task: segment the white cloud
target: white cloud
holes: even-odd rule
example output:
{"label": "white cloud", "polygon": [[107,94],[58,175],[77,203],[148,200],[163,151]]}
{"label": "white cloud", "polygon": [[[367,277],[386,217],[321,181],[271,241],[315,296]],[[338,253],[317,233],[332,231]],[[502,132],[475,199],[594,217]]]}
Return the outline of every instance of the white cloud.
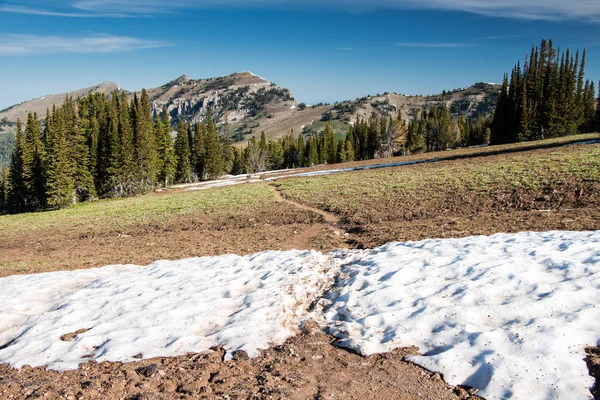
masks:
{"label": "white cloud", "polygon": [[[326,8],[351,11],[366,11],[380,9],[430,9],[460,11],[489,16],[536,20],[583,20],[591,22],[600,22],[600,1],[596,0],[429,0],[374,0],[367,2],[360,0],[306,0],[301,3],[291,0],[221,0],[217,2],[213,0],[172,0],[168,2],[161,0],[56,0],[53,7],[62,7],[61,11],[47,10],[48,4],[45,0],[28,0],[31,8],[5,5],[0,11],[31,13],[39,7],[43,9],[37,14],[64,16],[85,16],[89,13],[97,15],[143,15],[175,12],[191,8],[219,8],[226,7],[249,8]],[[66,12],[65,8],[70,9],[72,13]]]}
{"label": "white cloud", "polygon": [[82,54],[93,53],[123,52],[124,51],[168,46],[168,42],[140,39],[131,37],[107,35],[100,35],[84,37],[47,36],[12,34],[0,35],[0,56],[12,56],[42,54],[71,53],[78,53]]}
{"label": "white cloud", "polygon": [[397,43],[394,43],[393,46],[398,47],[423,48],[458,48],[473,47],[478,46],[474,43],[468,43],[460,42],[452,43],[454,42],[446,43],[439,43],[417,42],[401,42]]}
{"label": "white cloud", "polygon": [[74,18],[89,18],[102,16],[111,17],[119,17],[125,15],[111,14],[83,13],[79,12],[70,12],[54,11],[43,9],[12,5],[0,5],[0,12],[12,13],[25,14],[47,16],[67,17]]}

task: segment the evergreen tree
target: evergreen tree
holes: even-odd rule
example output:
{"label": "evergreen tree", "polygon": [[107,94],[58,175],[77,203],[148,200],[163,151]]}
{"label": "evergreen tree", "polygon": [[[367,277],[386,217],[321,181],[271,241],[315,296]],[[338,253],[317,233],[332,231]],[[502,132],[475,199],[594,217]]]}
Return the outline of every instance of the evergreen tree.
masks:
{"label": "evergreen tree", "polygon": [[[232,170],[235,156],[235,150],[232,139],[229,137],[224,135],[222,139],[222,146],[221,144],[222,151],[223,167],[223,171],[228,173]],[[283,158],[283,152],[282,155]]]}
{"label": "evergreen tree", "polygon": [[37,114],[33,114],[29,113],[26,125],[23,149],[23,169],[25,184],[27,190],[28,208],[34,210],[42,208],[46,206],[46,193],[44,162],[45,164],[45,150],[41,138],[41,126]]}
{"label": "evergreen tree", "polygon": [[582,123],[579,130],[584,133],[594,132],[596,128],[595,122],[596,114],[596,101],[595,86],[594,82],[586,81],[584,88],[583,96],[581,101],[582,103]]}
{"label": "evergreen tree", "polygon": [[346,161],[346,154],[345,141],[341,140],[337,141],[336,160],[337,163],[342,163]]}
{"label": "evergreen tree", "polygon": [[[222,175],[223,171],[223,161],[221,145],[220,144],[217,129],[210,113],[207,118],[206,129],[205,156],[205,168],[208,179],[215,179]],[[262,139],[261,141],[261,150],[262,148]],[[265,151],[265,158],[266,156],[266,149]]]}
{"label": "evergreen tree", "polygon": [[56,209],[64,207],[74,204],[76,201],[75,184],[73,178],[73,167],[70,157],[71,151],[67,131],[69,124],[64,121],[67,114],[61,109],[56,109],[52,114],[49,131],[49,149],[47,158],[46,181],[46,194],[48,207]]}
{"label": "evergreen tree", "polygon": [[8,202],[8,198],[10,190],[9,185],[9,168],[3,165],[0,168],[0,213],[7,211]]}
{"label": "evergreen tree", "polygon": [[323,152],[324,152],[323,161],[327,162],[328,164],[332,164],[336,162],[336,154],[337,148],[334,135],[333,130],[329,124],[330,123],[326,123],[323,140],[324,141]]}
{"label": "evergreen tree", "polygon": [[176,166],[176,172],[175,177],[176,181],[184,183],[191,182],[192,180],[192,168],[190,164],[190,155],[189,138],[186,124],[180,119],[178,126],[175,148]]}
{"label": "evergreen tree", "polygon": [[240,175],[246,173],[245,169],[242,152],[235,148],[234,149],[234,157],[231,172],[232,175]]}
{"label": "evergreen tree", "polygon": [[24,140],[25,142],[21,121],[17,120],[15,139],[13,153],[11,159],[9,179],[9,188],[8,205],[7,209],[12,212],[24,212],[27,208],[27,189],[25,181],[23,153]]}
{"label": "evergreen tree", "polygon": [[596,113],[595,121],[596,121],[595,127],[595,131],[600,132],[600,83],[599,81],[598,91],[598,95]]}
{"label": "evergreen tree", "polygon": [[168,187],[170,183],[174,181],[177,167],[177,161],[173,147],[173,143],[171,135],[171,128],[168,111],[164,107],[161,119],[156,119],[156,135],[158,139],[157,149],[158,163],[158,180],[164,187]]}
{"label": "evergreen tree", "polygon": [[284,152],[282,144],[278,141],[270,141],[268,145],[268,151],[267,166],[269,170],[277,170],[283,168],[284,158]]}
{"label": "evergreen tree", "polygon": [[135,126],[135,157],[138,181],[142,191],[146,191],[155,185],[157,176],[157,169],[159,164],[155,137],[154,132],[154,124],[151,112],[149,96],[144,88],[141,94],[139,106],[136,113]]}
{"label": "evergreen tree", "polygon": [[349,126],[347,136],[346,134],[345,147],[345,161],[354,161],[355,157],[355,145],[354,134],[352,126]]}
{"label": "evergreen tree", "polygon": [[74,186],[74,202],[79,201],[84,201],[96,197],[96,193],[94,181],[92,173],[90,169],[89,156],[90,155],[87,143],[86,133],[82,130],[78,112],[77,113],[76,106],[71,97],[67,97],[62,107],[64,114],[63,118],[65,122],[67,143],[69,149],[68,162]]}
{"label": "evergreen tree", "polygon": [[128,105],[125,91],[121,91],[120,95],[118,121],[118,131],[119,151],[116,155],[117,159],[117,163],[113,164],[113,173],[116,179],[116,184],[113,190],[117,192],[120,196],[127,195],[132,195],[137,193],[136,183],[137,169],[134,162],[135,152],[135,143],[134,132],[132,128],[132,121],[135,127],[137,119],[137,98],[135,95],[130,107]]}
{"label": "evergreen tree", "polygon": [[206,170],[205,166],[206,156],[206,125],[201,123],[196,123],[195,128],[193,151],[195,163],[194,167],[195,173],[199,180],[206,180]]}
{"label": "evergreen tree", "polygon": [[305,142],[304,138],[302,134],[299,134],[297,140],[295,156],[295,158],[292,166],[301,167],[306,166],[306,163],[304,162],[305,146]]}

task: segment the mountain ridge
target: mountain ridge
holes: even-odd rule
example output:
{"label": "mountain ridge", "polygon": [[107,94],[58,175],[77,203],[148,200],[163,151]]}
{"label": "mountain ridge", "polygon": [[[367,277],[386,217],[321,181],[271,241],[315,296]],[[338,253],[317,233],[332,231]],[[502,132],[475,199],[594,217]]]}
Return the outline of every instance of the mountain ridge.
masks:
{"label": "mountain ridge", "polygon": [[[297,101],[291,91],[249,71],[242,71],[219,77],[196,79],[184,74],[160,86],[146,89],[150,97],[152,112],[158,115],[166,107],[173,123],[173,129],[179,120],[194,122],[202,121],[210,114],[217,123],[222,134],[229,135],[235,142],[244,142],[264,131],[268,138],[278,138],[292,131],[308,135],[322,130],[326,122],[330,123],[337,135],[345,134],[347,127],[359,118],[368,118],[372,113],[396,115],[400,110],[406,120],[414,119],[418,110],[436,105],[446,104],[456,118],[460,115],[474,116],[479,113],[489,115],[495,106],[500,85],[481,82],[467,87],[430,96],[404,95],[392,92],[366,96],[353,100],[340,101],[333,104],[320,104],[309,106]],[[12,131],[17,118],[25,120],[28,112],[37,112],[40,119],[45,117],[46,109],[61,103],[66,95],[76,97],[94,93],[110,94],[115,90],[121,90],[120,84],[113,82],[104,82],[89,87],[65,93],[44,96],[11,106],[0,112],[0,133]],[[139,91],[126,91],[130,98]]]}

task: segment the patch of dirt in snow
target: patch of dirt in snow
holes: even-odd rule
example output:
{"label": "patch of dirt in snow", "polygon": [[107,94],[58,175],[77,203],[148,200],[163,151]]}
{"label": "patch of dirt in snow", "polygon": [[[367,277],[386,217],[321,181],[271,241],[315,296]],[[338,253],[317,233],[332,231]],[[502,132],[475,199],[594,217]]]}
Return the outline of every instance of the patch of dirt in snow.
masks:
{"label": "patch of dirt in snow", "polygon": [[586,358],[587,365],[590,372],[590,375],[594,377],[596,381],[594,386],[591,391],[594,396],[595,400],[600,400],[600,347],[594,347],[586,349],[588,355]]}
{"label": "patch of dirt in snow", "polygon": [[78,369],[60,373],[39,368],[25,367],[19,370],[13,369],[4,364],[0,365],[0,397],[4,399],[34,398],[40,396],[52,399],[60,398],[87,399],[96,398],[119,399],[167,399],[178,398],[201,399],[361,399],[428,399],[432,400],[459,399],[478,399],[465,388],[447,386],[441,377],[413,364],[402,361],[405,355],[414,353],[417,349],[404,349],[385,354],[363,357],[331,345],[334,339],[322,333],[308,322],[306,329],[311,332],[290,339],[286,343],[263,352],[261,356],[250,360],[244,352],[235,352],[232,360],[224,362],[225,350],[219,347],[207,352],[169,358],[156,358],[126,364],[105,362],[101,363],[89,362],[81,365]]}

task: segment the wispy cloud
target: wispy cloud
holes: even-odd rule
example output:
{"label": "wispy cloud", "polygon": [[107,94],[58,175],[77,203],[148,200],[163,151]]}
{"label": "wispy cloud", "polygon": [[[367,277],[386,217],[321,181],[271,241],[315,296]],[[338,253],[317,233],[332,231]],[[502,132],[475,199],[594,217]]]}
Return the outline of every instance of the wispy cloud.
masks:
{"label": "wispy cloud", "polygon": [[119,52],[168,46],[170,43],[159,41],[122,36],[105,35],[105,34],[86,37],[46,36],[13,34],[0,35],[0,56],[16,56],[40,54],[75,53],[81,54]]}
{"label": "wispy cloud", "polygon": [[85,18],[108,17],[116,18],[117,17],[125,17],[128,15],[120,14],[103,14],[93,13],[71,12],[67,12],[55,11],[39,8],[35,8],[13,5],[0,5],[0,12],[24,14],[46,16],[62,17],[75,18]]}
{"label": "wispy cloud", "polygon": [[354,51],[354,48],[348,47],[340,47],[342,48],[337,48],[338,51]]}
{"label": "wispy cloud", "polygon": [[289,0],[218,0],[172,0],[167,2],[163,0],[56,0],[50,4],[45,0],[27,0],[29,7],[13,5],[5,5],[0,11],[59,16],[73,16],[86,17],[90,14],[97,16],[143,15],[178,12],[185,9],[196,8],[222,8],[226,7],[245,8],[286,8],[290,9],[325,8],[350,11],[368,11],[380,9],[429,9],[465,12],[488,16],[536,20],[581,20],[592,22],[600,22],[600,1],[594,0],[430,0],[372,0],[368,2],[361,0],[306,0],[301,3]]}
{"label": "wispy cloud", "polygon": [[396,47],[421,48],[458,48],[475,47],[478,45],[475,43],[459,42],[441,43],[419,42],[399,42],[392,45]]}

